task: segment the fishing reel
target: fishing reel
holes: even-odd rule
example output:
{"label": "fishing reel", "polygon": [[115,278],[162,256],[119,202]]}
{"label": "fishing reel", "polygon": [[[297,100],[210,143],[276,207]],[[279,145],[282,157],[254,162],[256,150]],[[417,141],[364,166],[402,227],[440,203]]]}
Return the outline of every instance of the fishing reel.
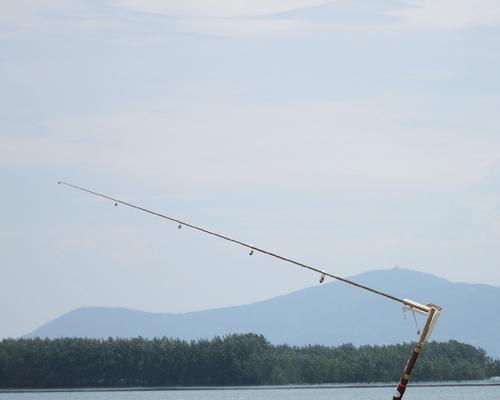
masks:
{"label": "fishing reel", "polygon": [[326,275],[324,271],[322,271],[322,272],[319,279],[319,283],[322,284],[324,281],[326,277]]}

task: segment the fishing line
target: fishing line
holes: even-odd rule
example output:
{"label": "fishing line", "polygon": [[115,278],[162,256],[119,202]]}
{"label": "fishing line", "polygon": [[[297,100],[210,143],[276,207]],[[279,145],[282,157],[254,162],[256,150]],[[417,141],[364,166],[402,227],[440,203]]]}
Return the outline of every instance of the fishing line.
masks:
{"label": "fishing line", "polygon": [[342,277],[336,276],[321,269],[280,255],[275,253],[249,244],[218,233],[189,223],[173,217],[168,216],[122,200],[103,194],[63,181],[58,181],[58,184],[62,184],[67,186],[114,202],[115,206],[121,204],[159,217],[174,222],[178,224],[178,230],[184,226],[198,231],[233,243],[244,247],[249,250],[249,255],[258,252],[275,258],[295,265],[315,272],[320,274],[320,283],[323,282],[326,276],[384,297],[391,300],[404,304],[412,309],[414,308],[426,313],[429,311],[428,307],[419,304],[406,299],[402,299],[387,293],[375,289]]}

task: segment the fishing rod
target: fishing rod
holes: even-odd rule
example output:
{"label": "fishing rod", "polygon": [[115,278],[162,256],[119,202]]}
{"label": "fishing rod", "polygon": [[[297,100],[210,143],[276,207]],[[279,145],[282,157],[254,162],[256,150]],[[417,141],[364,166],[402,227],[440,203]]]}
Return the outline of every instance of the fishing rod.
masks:
{"label": "fishing rod", "polygon": [[244,247],[249,251],[249,255],[253,255],[256,252],[270,256],[275,258],[315,272],[320,274],[319,282],[323,283],[326,276],[386,298],[404,305],[404,310],[412,310],[416,323],[415,311],[419,313],[427,316],[426,323],[420,335],[418,342],[409,359],[402,378],[394,395],[393,400],[402,399],[415,362],[437,321],[441,307],[433,304],[424,305],[409,299],[402,299],[395,296],[367,286],[339,276],[335,275],[317,267],[309,265],[244,242],[184,221],[113,197],[63,181],[58,181],[58,183],[77,190],[82,191],[107,200],[114,202],[114,206],[121,204],[152,215],[177,223],[180,230],[183,226],[224,240]]}

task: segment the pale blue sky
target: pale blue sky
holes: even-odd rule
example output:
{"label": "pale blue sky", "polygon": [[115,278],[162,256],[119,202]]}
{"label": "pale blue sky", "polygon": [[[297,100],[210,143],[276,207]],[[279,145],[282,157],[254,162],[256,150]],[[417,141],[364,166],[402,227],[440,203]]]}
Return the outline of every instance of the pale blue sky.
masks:
{"label": "pale blue sky", "polygon": [[0,4],[0,174],[1,180],[0,337],[20,335],[73,308],[94,305],[119,306],[151,311],[186,311],[252,302],[315,284],[318,277],[261,256],[250,257],[241,249],[112,204],[57,186],[60,178],[185,219],[347,276],[375,268],[408,267],[458,281],[500,284],[500,7],[496,1],[310,1],[302,0],[216,1],[186,0],[44,1],[27,0]]}

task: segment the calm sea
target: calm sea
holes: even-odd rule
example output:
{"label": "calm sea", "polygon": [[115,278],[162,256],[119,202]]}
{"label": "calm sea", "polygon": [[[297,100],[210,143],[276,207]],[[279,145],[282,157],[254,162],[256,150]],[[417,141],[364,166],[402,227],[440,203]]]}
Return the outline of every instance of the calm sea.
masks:
{"label": "calm sea", "polygon": [[[46,392],[42,391],[20,392],[0,392],[0,400],[153,400],[314,400],[391,400],[394,389],[390,387],[351,388],[339,387],[305,386],[301,387],[233,388],[224,389],[166,390],[101,391],[68,391]],[[467,386],[449,387],[443,386],[417,387],[409,387],[405,395],[406,400],[500,400],[500,386]]]}

